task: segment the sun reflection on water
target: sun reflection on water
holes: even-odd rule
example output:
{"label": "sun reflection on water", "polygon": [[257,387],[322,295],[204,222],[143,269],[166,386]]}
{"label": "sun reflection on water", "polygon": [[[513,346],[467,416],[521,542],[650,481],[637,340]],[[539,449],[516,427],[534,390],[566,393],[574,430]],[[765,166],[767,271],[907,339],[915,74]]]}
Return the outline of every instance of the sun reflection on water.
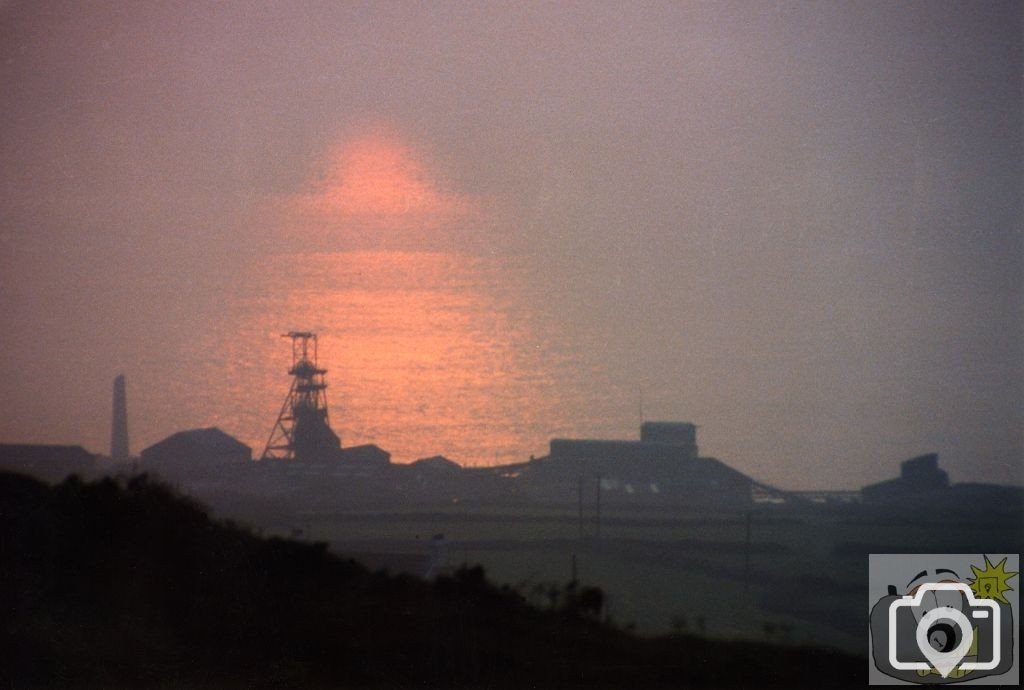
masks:
{"label": "sun reflection on water", "polygon": [[211,323],[198,324],[186,371],[204,380],[176,383],[174,397],[191,418],[220,426],[248,442],[259,455],[287,390],[290,351],[280,335],[290,330],[315,330],[319,335],[321,365],[327,368],[330,423],[346,446],[375,442],[402,462],[440,453],[464,464],[491,464],[522,461],[545,452],[549,437],[632,428],[636,420],[623,413],[621,396],[611,390],[595,348],[553,304],[528,257],[494,251],[500,233],[488,232],[498,215],[489,200],[460,193],[422,147],[382,126],[341,138],[312,161],[305,187],[286,198],[268,200],[264,213],[279,247],[302,248],[292,253],[264,254],[253,260],[242,284],[233,287]]}
{"label": "sun reflection on water", "polygon": [[210,382],[208,399],[193,400],[197,414],[244,439],[259,454],[288,387],[289,348],[279,335],[291,329],[314,330],[320,334],[320,360],[328,372],[330,420],[345,446],[373,442],[388,450],[399,463],[439,453],[465,464],[492,464],[521,461],[545,451],[548,437],[587,428],[609,411],[599,401],[604,379],[601,369],[588,361],[585,350],[563,335],[559,318],[543,308],[544,298],[533,289],[528,266],[508,257],[497,258],[433,252],[368,251],[275,256],[259,260],[250,272],[251,282],[228,300],[221,319],[196,345],[203,375]]}

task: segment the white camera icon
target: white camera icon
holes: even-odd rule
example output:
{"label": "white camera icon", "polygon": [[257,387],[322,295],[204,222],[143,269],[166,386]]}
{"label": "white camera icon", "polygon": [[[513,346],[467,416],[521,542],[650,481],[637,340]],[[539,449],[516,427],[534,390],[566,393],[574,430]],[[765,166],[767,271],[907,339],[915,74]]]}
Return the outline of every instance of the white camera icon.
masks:
{"label": "white camera icon", "polygon": [[[991,670],[997,667],[1001,660],[1001,612],[997,603],[990,599],[977,599],[968,584],[941,582],[922,584],[912,596],[908,595],[891,602],[888,613],[888,660],[892,667],[899,670],[930,670],[933,666],[944,678],[958,665],[962,671]],[[992,660],[984,662],[961,662],[973,643],[973,624],[960,610],[947,606],[934,608],[923,615],[917,626],[915,639],[919,648],[930,663],[900,661],[897,657],[897,614],[900,608],[911,608],[923,606],[922,600],[926,592],[953,591],[960,592],[966,598],[967,609],[973,619],[991,618],[993,634],[992,643]],[[929,643],[927,637],[929,628],[938,621],[951,621],[961,630],[960,643],[953,649],[946,651],[935,650]]]}

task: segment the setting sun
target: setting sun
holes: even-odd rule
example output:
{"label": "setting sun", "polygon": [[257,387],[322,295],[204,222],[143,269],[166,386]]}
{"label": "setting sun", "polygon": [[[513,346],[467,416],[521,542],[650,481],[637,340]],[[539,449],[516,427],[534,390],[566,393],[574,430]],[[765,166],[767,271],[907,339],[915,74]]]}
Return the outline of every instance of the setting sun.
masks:
{"label": "setting sun", "polygon": [[307,179],[301,191],[286,198],[276,209],[282,231],[292,238],[300,238],[306,248],[319,241],[319,249],[328,251],[389,248],[446,250],[466,239],[488,215],[480,199],[457,191],[450,182],[451,172],[432,162],[426,152],[408,139],[389,130],[377,128],[338,140],[312,161]]}
{"label": "setting sun", "polygon": [[327,208],[354,214],[379,214],[436,213],[449,211],[453,203],[439,193],[427,178],[423,166],[414,159],[408,147],[376,137],[357,141],[333,151],[321,198]]}
{"label": "setting sun", "polygon": [[434,220],[448,219],[468,209],[469,200],[442,190],[435,181],[431,172],[412,146],[391,135],[376,133],[333,145],[323,160],[321,172],[315,176],[302,200],[314,211],[332,216],[392,219],[411,216]]}

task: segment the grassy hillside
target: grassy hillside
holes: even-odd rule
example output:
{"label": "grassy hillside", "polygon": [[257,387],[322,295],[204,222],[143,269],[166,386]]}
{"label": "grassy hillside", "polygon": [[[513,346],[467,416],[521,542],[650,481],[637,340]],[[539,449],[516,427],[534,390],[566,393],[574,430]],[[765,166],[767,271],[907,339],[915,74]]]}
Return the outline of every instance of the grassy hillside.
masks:
{"label": "grassy hillside", "polygon": [[236,525],[211,520],[204,507],[145,477],[83,483],[72,478],[53,487],[20,475],[0,473],[0,568],[6,685],[10,687],[528,687],[602,686],[607,687],[861,687],[866,680],[865,660],[823,650],[782,648],[688,637],[638,638],[600,622],[601,591],[569,585],[552,592],[547,607],[530,606],[512,589],[491,585],[480,568],[465,568],[431,582],[379,572],[330,553],[324,545],[260,537]]}

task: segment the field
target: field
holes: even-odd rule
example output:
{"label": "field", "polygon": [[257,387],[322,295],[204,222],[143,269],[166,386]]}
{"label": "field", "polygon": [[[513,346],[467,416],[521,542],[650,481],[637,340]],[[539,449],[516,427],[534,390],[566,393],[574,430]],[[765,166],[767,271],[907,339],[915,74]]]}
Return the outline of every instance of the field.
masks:
{"label": "field", "polygon": [[746,512],[696,513],[608,510],[602,517],[599,534],[593,514],[580,519],[573,510],[542,506],[526,513],[509,509],[452,506],[443,510],[418,511],[306,513],[261,522],[272,532],[328,543],[335,552],[357,558],[374,567],[423,575],[429,568],[481,563],[494,581],[515,587],[531,600],[543,606],[550,584],[562,585],[576,577],[583,584],[600,586],[607,594],[606,616],[618,625],[648,635],[683,632],[709,637],[820,645],[860,654],[866,648],[867,560],[868,553],[1016,552],[1022,541],[1020,517],[961,515],[950,521],[867,511],[862,505],[796,509],[768,506]]}

